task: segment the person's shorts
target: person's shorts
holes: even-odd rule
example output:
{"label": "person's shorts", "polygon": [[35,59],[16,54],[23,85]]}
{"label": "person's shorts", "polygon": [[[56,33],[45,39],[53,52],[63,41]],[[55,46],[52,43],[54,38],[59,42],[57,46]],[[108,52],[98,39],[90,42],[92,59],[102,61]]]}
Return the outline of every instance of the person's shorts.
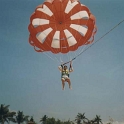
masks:
{"label": "person's shorts", "polygon": [[63,75],[61,79],[65,80],[70,78],[66,75]]}

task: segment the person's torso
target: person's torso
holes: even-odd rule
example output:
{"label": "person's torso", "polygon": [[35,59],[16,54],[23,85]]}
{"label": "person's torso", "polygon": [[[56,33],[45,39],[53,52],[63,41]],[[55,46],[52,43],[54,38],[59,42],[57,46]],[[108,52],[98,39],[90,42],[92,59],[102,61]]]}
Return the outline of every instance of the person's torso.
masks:
{"label": "person's torso", "polygon": [[64,70],[63,68],[62,73],[62,77],[64,75],[69,76],[69,70],[68,69]]}

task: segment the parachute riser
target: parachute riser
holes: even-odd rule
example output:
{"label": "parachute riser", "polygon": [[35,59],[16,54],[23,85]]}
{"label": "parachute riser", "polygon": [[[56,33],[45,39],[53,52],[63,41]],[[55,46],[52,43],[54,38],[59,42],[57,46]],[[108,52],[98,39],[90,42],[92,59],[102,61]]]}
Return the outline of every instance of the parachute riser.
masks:
{"label": "parachute riser", "polygon": [[71,62],[76,59],[76,57],[71,60],[61,65],[65,65]]}

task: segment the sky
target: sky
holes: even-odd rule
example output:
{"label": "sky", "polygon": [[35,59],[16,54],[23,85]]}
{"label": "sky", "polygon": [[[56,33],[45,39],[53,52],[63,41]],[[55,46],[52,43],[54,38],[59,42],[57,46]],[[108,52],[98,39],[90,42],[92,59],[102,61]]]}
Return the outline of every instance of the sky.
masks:
{"label": "sky", "polygon": [[[61,119],[62,120],[68,120],[69,118],[73,121],[78,113],[85,113],[86,118],[93,119],[96,115],[100,115],[103,121],[108,121],[109,117],[113,118],[113,120],[119,122],[123,123],[124,121],[124,76],[124,22],[119,25],[112,31],[82,54],[77,59],[73,61],[73,65],[74,71],[70,76],[72,84],[72,90],[68,89],[67,83],[63,92],[61,88],[61,83],[60,72],[58,71],[58,67],[60,63],[57,63],[42,53],[38,53],[34,51],[33,47],[29,44],[28,40],[29,36],[28,26],[30,22],[30,17],[38,5],[43,3],[43,0],[0,0],[0,104],[10,105],[10,110],[19,111],[23,111],[25,115],[33,116],[35,120],[39,123],[40,118],[44,115]],[[81,0],[80,2],[87,6],[96,18],[96,23],[98,30],[95,36],[95,42],[107,32],[124,19],[124,0]]]}

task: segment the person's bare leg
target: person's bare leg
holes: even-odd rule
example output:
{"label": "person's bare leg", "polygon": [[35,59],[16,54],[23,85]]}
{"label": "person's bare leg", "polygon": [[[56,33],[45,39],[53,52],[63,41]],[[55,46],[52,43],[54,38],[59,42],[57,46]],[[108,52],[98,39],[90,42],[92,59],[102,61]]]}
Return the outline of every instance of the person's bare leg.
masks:
{"label": "person's bare leg", "polygon": [[62,80],[62,90],[64,90],[65,84],[65,80],[63,78]]}
{"label": "person's bare leg", "polygon": [[70,89],[72,89],[71,84],[71,83],[70,79],[66,79],[66,80],[68,83]]}

